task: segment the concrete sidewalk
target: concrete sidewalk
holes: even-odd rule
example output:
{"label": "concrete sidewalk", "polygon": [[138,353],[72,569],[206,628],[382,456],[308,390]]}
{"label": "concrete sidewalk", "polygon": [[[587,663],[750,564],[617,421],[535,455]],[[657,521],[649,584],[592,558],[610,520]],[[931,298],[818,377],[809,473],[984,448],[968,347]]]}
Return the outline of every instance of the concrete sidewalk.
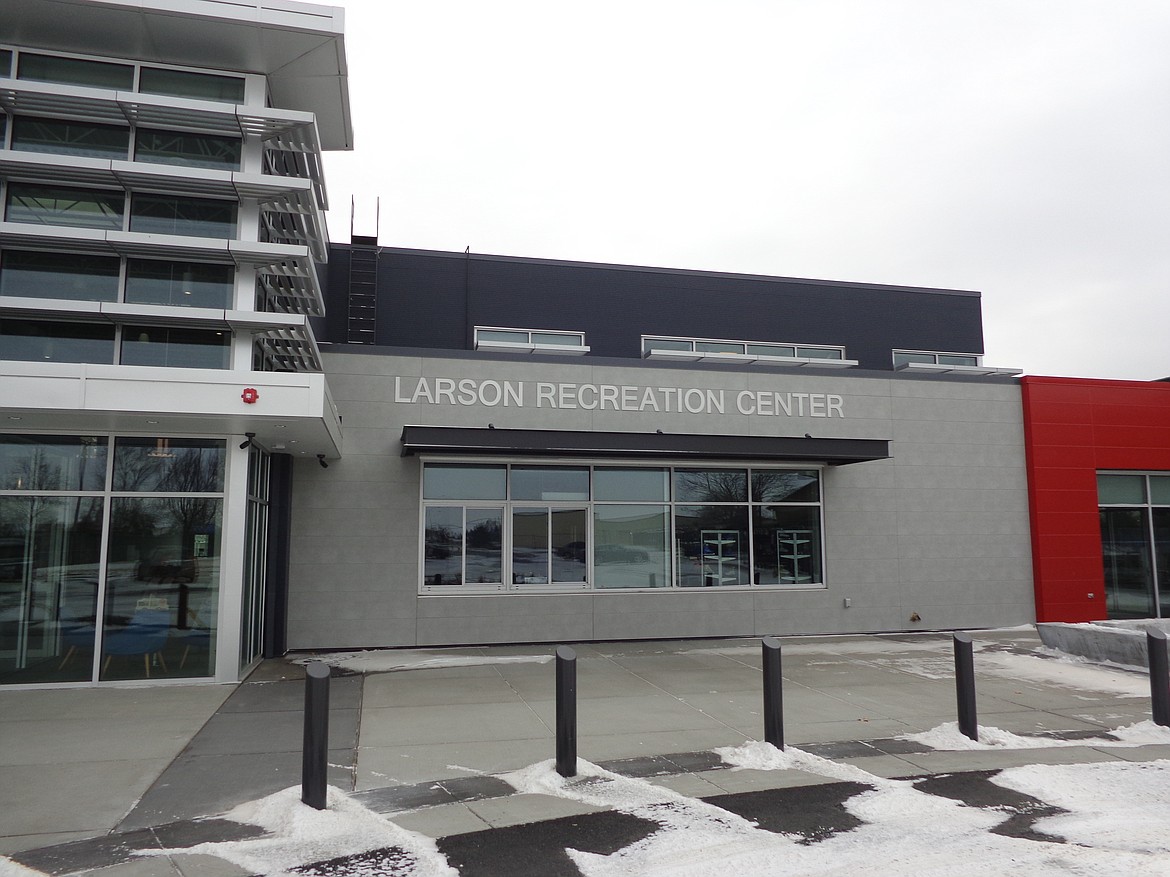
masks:
{"label": "concrete sidewalk", "polygon": [[[0,692],[0,787],[21,804],[0,809],[0,851],[56,875],[123,861],[114,847],[178,845],[173,834],[240,830],[225,822],[193,821],[299,783],[304,669],[292,660],[266,661],[241,685]],[[407,828],[438,838],[583,813],[569,800],[517,794],[495,775],[553,757],[555,686],[551,645],[385,652],[398,667],[392,673],[337,670],[331,684],[330,782]],[[729,771],[710,750],[762,738],[760,647],[758,639],[578,645],[579,757],[697,798],[816,783],[817,777],[797,771]],[[1001,751],[937,751],[896,737],[956,720],[950,635],[909,635],[789,638],[784,640],[785,742],[881,776],[900,777],[1004,768],[1021,764],[1170,758],[1170,745],[1121,748],[1085,746]],[[1149,698],[1140,696],[1144,675],[1117,671],[1112,691],[1061,684],[1059,672],[1017,678],[1006,659],[1042,648],[1033,630],[976,632],[979,723],[1022,734],[1093,735],[1149,718]],[[183,867],[164,859],[138,863],[134,873],[236,874],[225,862],[189,862]],[[63,843],[97,836],[102,842],[59,847]],[[94,867],[72,867],[89,854]]]}

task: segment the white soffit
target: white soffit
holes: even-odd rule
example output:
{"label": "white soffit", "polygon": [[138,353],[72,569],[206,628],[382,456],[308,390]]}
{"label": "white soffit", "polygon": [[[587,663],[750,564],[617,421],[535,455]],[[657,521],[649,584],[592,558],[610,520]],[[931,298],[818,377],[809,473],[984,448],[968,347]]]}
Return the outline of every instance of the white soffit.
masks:
{"label": "white soffit", "polygon": [[45,49],[267,75],[274,105],[316,114],[323,149],[352,150],[353,138],[344,39],[344,12],[342,8],[279,0],[43,0],[2,0],[3,13],[0,17],[0,41]]}

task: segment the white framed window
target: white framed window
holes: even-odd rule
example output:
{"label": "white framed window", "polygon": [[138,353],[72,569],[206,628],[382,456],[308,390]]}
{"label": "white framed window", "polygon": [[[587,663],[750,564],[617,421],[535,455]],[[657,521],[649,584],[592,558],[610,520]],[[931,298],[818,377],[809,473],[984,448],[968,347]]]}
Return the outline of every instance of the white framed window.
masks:
{"label": "white framed window", "polygon": [[857,361],[846,359],[844,346],[798,344],[794,343],[695,338],[671,336],[642,336],[642,354],[644,358],[690,361],[735,361],[782,367],[796,367],[808,365],[836,368],[857,366]]}
{"label": "white framed window", "polygon": [[548,353],[570,355],[582,355],[589,352],[590,348],[585,345],[584,332],[565,331],[545,329],[528,329],[476,326],[475,331],[475,350],[521,353]]}
{"label": "white framed window", "polygon": [[423,460],[421,489],[420,592],[426,594],[504,592],[609,591],[724,587],[824,588],[821,469],[808,467],[625,464],[621,463]]}
{"label": "white framed window", "polygon": [[981,365],[982,356],[966,353],[952,353],[912,350],[893,350],[893,362],[895,369],[910,365],[936,365],[950,367],[977,367]]}

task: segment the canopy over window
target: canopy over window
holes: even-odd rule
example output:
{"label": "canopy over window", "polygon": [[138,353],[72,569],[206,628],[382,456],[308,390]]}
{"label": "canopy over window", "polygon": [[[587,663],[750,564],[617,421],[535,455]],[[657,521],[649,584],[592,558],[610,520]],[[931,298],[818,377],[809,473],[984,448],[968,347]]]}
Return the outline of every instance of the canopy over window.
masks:
{"label": "canopy over window", "polygon": [[534,456],[631,457],[690,458],[824,463],[838,465],[885,459],[890,456],[888,440],[798,437],[750,436],[511,429],[435,426],[405,426],[401,436],[403,456],[424,453]]}

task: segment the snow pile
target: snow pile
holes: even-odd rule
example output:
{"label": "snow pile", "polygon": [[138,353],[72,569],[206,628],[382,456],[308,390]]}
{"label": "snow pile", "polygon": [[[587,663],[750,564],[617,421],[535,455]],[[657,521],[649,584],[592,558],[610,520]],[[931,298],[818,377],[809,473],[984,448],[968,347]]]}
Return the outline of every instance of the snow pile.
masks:
{"label": "snow pile", "polygon": [[252,873],[277,877],[296,867],[335,858],[396,846],[406,853],[407,865],[400,873],[412,877],[457,877],[431,839],[402,828],[351,799],[338,789],[329,786],[327,793],[327,809],[320,811],[301,803],[301,787],[295,786],[256,801],[242,804],[225,815],[227,819],[260,827],[270,833],[266,836],[236,841],[203,843],[188,848],[138,851],[141,855],[204,854],[222,858]]}
{"label": "snow pile", "polygon": [[1135,852],[1170,854],[1170,836],[1168,832],[1167,807],[1170,802],[1167,785],[1170,774],[1170,760],[1144,763],[1113,762],[1078,765],[1034,765],[1009,769],[991,778],[994,783],[1032,796],[1072,812],[1042,819],[1035,825],[1039,831],[1064,838],[1072,843]]}
{"label": "snow pile", "polygon": [[44,877],[44,872],[38,871],[27,867],[4,856],[0,856],[0,877]]}
{"label": "snow pile", "polygon": [[534,655],[500,656],[478,655],[464,656],[444,655],[422,650],[393,650],[388,649],[333,653],[316,656],[299,658],[294,662],[302,665],[321,661],[331,666],[362,673],[385,672],[526,663],[547,663],[553,659],[553,655]]}
{"label": "snow pile", "polygon": [[972,740],[959,732],[958,722],[947,722],[928,731],[901,735],[896,739],[913,741],[937,750],[1028,749],[1083,746],[1104,747],[1131,747],[1152,744],[1170,744],[1170,729],[1148,720],[1107,732],[1117,739],[1097,737],[1068,740],[1038,736],[1022,736],[994,727],[978,726],[979,741]]}
{"label": "snow pile", "polygon": [[[713,873],[733,873],[740,877],[887,877],[891,874],[912,873],[919,877],[953,877],[957,874],[1010,875],[1027,874],[1031,877],[1112,877],[1119,873],[1170,873],[1170,855],[1162,855],[1166,841],[1144,846],[1143,841],[1114,843],[1100,821],[1109,804],[1084,812],[1074,838],[1094,837],[1099,849],[1007,837],[988,832],[1007,817],[1003,812],[968,807],[956,801],[922,792],[906,781],[884,779],[792,749],[781,752],[766,744],[755,743],[719,751],[726,761],[744,769],[799,769],[865,783],[872,789],[853,797],[844,806],[865,825],[816,843],[759,829],[746,820],[643,780],[621,777],[580,761],[581,776],[565,780],[555,773],[551,760],[505,776],[520,791],[560,796],[654,820],[662,829],[610,856],[569,850],[570,857],[586,877],[705,877]],[[1157,787],[1170,788],[1170,763],[1162,763],[1160,778],[1153,778],[1135,808],[1162,815],[1170,803],[1170,794]],[[1052,774],[1051,787],[1081,786],[1078,766],[1062,766],[1060,774]],[[1049,767],[1035,767],[1036,784],[1042,785]],[[1128,775],[1118,775],[1119,785],[1126,787]],[[1149,765],[1121,765],[1132,769]]]}

